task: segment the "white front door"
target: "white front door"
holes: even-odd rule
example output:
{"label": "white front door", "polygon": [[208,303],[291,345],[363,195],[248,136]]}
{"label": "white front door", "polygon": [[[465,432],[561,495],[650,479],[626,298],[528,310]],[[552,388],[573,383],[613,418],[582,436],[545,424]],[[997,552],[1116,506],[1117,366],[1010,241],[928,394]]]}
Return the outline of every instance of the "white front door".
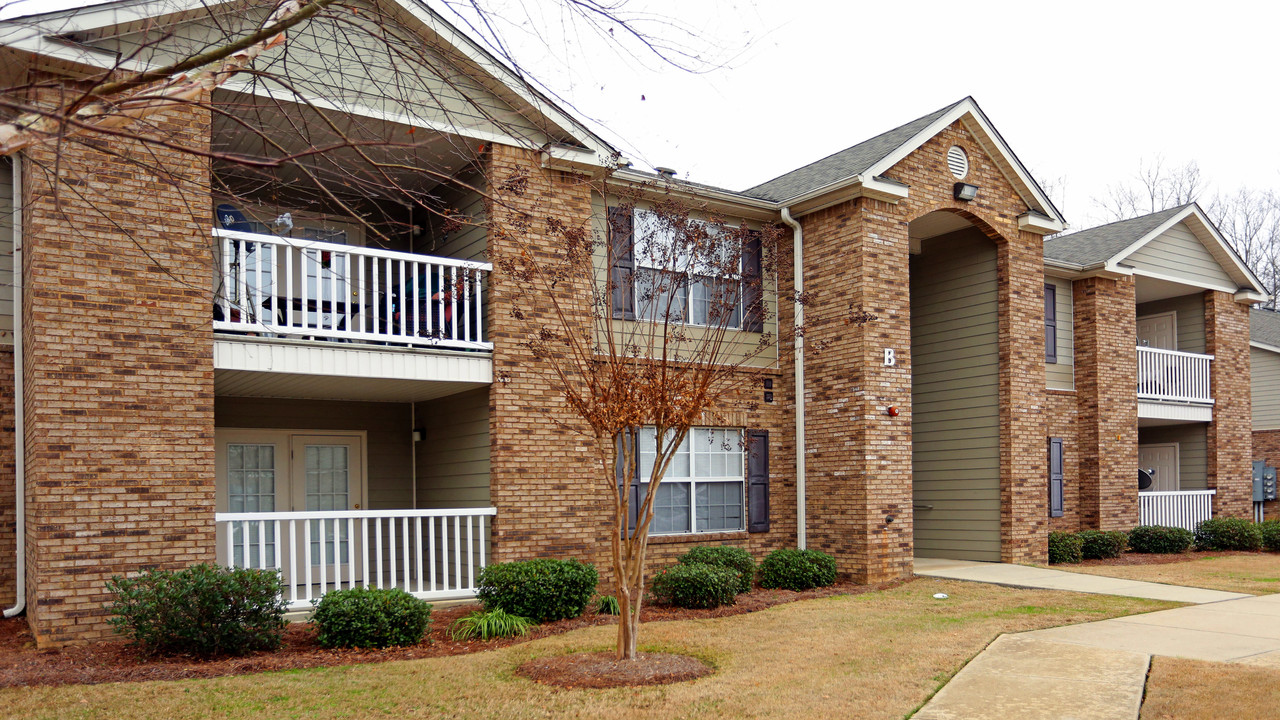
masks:
{"label": "white front door", "polygon": [[[361,440],[360,436],[296,435],[291,438],[293,509],[303,511],[336,511],[357,510],[362,507]],[[313,567],[313,578],[344,579],[361,572],[360,566],[348,567],[350,563],[361,554],[353,540],[358,541],[359,524],[340,520],[310,520],[309,543],[299,549],[303,554],[303,560]]]}
{"label": "white front door", "polygon": [[1170,312],[1137,318],[1137,346],[1171,350],[1177,350],[1176,333],[1176,313]]}
{"label": "white front door", "polygon": [[1176,443],[1140,445],[1138,450],[1139,458],[1139,468],[1151,471],[1153,479],[1152,485],[1148,490],[1153,492],[1174,491],[1180,490],[1179,473],[1179,445]]}

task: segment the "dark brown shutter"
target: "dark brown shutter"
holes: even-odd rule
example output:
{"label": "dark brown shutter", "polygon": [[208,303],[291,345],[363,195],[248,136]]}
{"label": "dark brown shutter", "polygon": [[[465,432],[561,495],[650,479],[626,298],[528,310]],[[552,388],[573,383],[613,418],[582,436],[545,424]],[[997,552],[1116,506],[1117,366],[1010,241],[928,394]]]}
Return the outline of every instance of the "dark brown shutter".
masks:
{"label": "dark brown shutter", "polygon": [[633,445],[633,454],[635,458],[635,468],[625,468],[623,443],[636,443],[637,431],[629,429],[618,436],[617,441],[618,455],[615,469],[620,497],[625,500],[629,497],[627,529],[625,535],[629,536],[636,530],[638,514],[641,502],[640,494],[638,445]]}
{"label": "dark brown shutter", "polygon": [[1062,517],[1064,513],[1064,503],[1063,486],[1064,482],[1063,459],[1063,440],[1059,438],[1049,438],[1049,508],[1051,517]]}
{"label": "dark brown shutter", "polygon": [[748,532],[768,532],[770,528],[769,517],[769,485],[768,432],[763,430],[752,430],[747,433],[747,484]]}
{"label": "dark brown shutter", "polygon": [[633,218],[631,209],[623,207],[609,207],[608,212],[608,232],[612,262],[610,274],[612,316],[617,319],[635,320]]}
{"label": "dark brown shutter", "polygon": [[743,320],[742,329],[749,332],[763,332],[764,322],[764,314],[762,284],[762,246],[760,232],[753,231],[743,245],[741,264],[743,311]]}
{"label": "dark brown shutter", "polygon": [[1057,363],[1056,348],[1056,329],[1057,325],[1056,310],[1056,286],[1046,283],[1044,291],[1045,341],[1046,363]]}

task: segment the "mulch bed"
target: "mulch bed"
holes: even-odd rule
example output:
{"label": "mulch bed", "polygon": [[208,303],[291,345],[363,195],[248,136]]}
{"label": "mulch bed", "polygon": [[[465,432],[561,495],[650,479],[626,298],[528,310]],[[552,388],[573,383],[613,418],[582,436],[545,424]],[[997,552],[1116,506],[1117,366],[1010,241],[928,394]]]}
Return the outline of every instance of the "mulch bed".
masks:
{"label": "mulch bed", "polygon": [[1189,551],[1184,553],[1171,554],[1125,553],[1118,558],[1085,560],[1077,565],[1082,566],[1109,566],[1152,565],[1176,563],[1216,557],[1237,556],[1255,556],[1269,554],[1261,551]]}
{"label": "mulch bed", "polygon": [[[43,686],[205,678],[283,670],[371,663],[457,655],[500,648],[589,626],[615,623],[617,618],[588,611],[582,617],[537,625],[527,636],[486,641],[453,641],[448,634],[450,623],[477,608],[474,604],[434,610],[427,639],[417,646],[382,649],[326,649],[319,646],[313,627],[305,623],[292,623],[285,631],[283,648],[275,652],[261,652],[242,657],[202,660],[188,657],[144,658],[123,640],[111,640],[81,646],[41,650],[36,648],[24,617],[0,620],[0,687]],[[850,595],[891,588],[908,581],[896,581],[874,585],[841,584],[803,592],[758,589],[738,597],[736,605],[707,610],[649,606],[642,609],[642,622],[714,618],[742,614],[793,601],[837,595]]]}
{"label": "mulch bed", "polygon": [[568,688],[607,688],[667,684],[691,680],[711,674],[712,668],[696,658],[670,653],[638,653],[635,661],[617,661],[613,652],[595,652],[541,658],[524,663],[516,670],[518,674],[540,683]]}

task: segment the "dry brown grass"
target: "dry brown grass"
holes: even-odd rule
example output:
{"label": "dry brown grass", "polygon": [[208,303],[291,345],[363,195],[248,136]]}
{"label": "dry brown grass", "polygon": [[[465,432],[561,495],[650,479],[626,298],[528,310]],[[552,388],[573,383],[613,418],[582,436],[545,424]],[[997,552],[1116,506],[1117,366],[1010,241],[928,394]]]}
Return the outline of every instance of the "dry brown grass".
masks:
{"label": "dry brown grass", "polygon": [[[513,674],[516,667],[533,657],[612,647],[614,627],[594,627],[494,651],[465,656],[191,681],[0,690],[0,713],[22,718],[71,717],[257,718],[266,717],[479,717],[483,718],[598,717],[658,718],[805,717],[901,718],[915,710],[970,658],[1001,633],[1022,631],[1166,608],[1173,604],[1105,596],[1015,589],[924,578],[889,591],[792,603],[756,613],[717,619],[646,624],[641,637],[646,650],[676,651],[701,657],[717,668],[715,675],[679,685],[605,690],[564,690],[538,685]],[[932,599],[935,592],[949,593],[949,600]]]}
{"label": "dry brown grass", "polygon": [[1175,563],[1144,565],[1128,565],[1054,566],[1068,571],[1127,579],[1181,585],[1233,592],[1264,594],[1280,592],[1280,554],[1258,554],[1219,556],[1207,553],[1202,557]]}
{"label": "dry brown grass", "polygon": [[1280,705],[1277,701],[1277,688],[1280,684],[1280,669],[1162,657],[1153,657],[1140,720],[1219,720],[1223,718],[1261,720],[1280,718]]}

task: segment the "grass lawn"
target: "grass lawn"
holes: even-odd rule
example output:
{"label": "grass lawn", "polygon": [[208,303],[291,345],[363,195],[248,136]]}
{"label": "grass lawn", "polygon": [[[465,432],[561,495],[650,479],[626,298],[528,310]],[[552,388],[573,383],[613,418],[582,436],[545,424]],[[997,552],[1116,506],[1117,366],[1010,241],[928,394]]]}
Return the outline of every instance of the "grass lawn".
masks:
{"label": "grass lawn", "polygon": [[[1001,633],[1028,630],[1167,608],[1174,604],[1128,598],[1016,589],[922,578],[888,591],[791,603],[755,613],[708,620],[650,623],[642,628],[642,649],[681,652],[701,657],[718,669],[711,677],[676,685],[608,690],[566,690],[541,686],[513,674],[516,667],[532,657],[611,647],[615,629],[610,626],[589,628],[491,652],[406,662],[306,670],[204,680],[0,690],[0,714],[26,718],[107,718],[130,717],[198,718],[467,717],[511,718],[562,717],[712,718],[719,717],[824,717],[903,718],[918,708],[967,661]],[[937,591],[951,595],[946,601],[931,598]]]}
{"label": "grass lawn", "polygon": [[1190,586],[1216,590],[1254,594],[1280,593],[1280,554],[1266,553],[1243,555],[1216,556],[1211,552],[1195,554],[1194,559],[1167,564],[1129,565],[1053,566],[1062,570],[1120,578]]}
{"label": "grass lawn", "polygon": [[1165,657],[1153,657],[1140,718],[1144,720],[1164,720],[1170,718],[1181,720],[1217,720],[1221,718],[1245,718],[1259,720],[1280,718],[1280,707],[1276,701],[1276,688],[1280,681],[1280,670],[1239,664],[1216,663]]}

